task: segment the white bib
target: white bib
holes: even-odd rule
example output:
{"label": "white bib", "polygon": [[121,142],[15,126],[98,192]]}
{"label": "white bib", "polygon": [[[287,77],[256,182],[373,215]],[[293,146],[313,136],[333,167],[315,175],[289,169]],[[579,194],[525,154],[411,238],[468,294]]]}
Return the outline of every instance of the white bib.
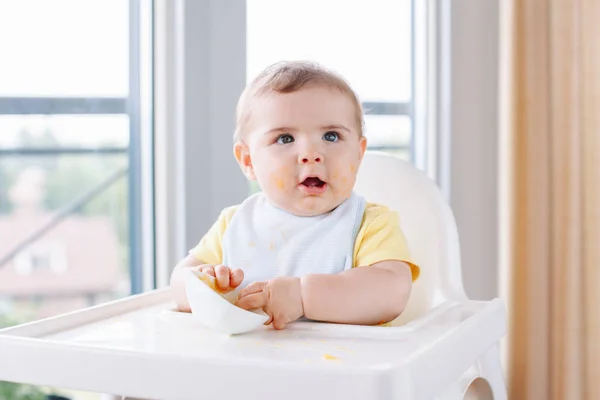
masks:
{"label": "white bib", "polygon": [[366,202],[363,197],[353,194],[333,211],[322,215],[311,217],[296,216],[273,206],[262,192],[250,196],[239,206],[225,232],[223,239],[223,264],[229,267],[243,269],[245,277],[242,286],[255,281],[265,281],[277,276],[302,276],[308,274],[334,274],[352,268],[355,240],[362,221]]}

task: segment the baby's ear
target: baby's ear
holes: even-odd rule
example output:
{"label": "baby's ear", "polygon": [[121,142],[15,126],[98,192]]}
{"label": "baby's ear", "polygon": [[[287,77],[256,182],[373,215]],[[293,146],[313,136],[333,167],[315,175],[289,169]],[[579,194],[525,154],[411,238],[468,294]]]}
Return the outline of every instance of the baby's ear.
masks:
{"label": "baby's ear", "polygon": [[250,180],[256,180],[256,176],[255,176],[248,146],[244,143],[238,140],[234,145],[234,155],[242,171],[246,177]]}
{"label": "baby's ear", "polygon": [[359,143],[360,153],[359,160],[362,160],[363,157],[367,148],[367,138],[364,136],[363,136],[359,139]]}

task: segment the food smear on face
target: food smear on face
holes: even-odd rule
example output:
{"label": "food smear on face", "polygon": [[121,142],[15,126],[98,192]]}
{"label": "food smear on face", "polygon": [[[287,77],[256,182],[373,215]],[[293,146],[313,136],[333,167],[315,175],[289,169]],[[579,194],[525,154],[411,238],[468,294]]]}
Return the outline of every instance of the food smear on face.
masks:
{"label": "food smear on face", "polygon": [[284,188],[284,184],[283,179],[279,178],[276,178],[275,182],[278,189],[282,190]]}

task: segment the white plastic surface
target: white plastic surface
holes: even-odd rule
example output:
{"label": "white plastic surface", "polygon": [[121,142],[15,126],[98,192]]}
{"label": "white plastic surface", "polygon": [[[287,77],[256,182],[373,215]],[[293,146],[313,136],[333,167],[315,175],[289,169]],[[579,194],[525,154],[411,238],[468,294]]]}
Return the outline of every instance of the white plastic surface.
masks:
{"label": "white plastic surface", "polygon": [[228,334],[239,334],[251,331],[263,326],[268,320],[268,315],[261,311],[247,311],[238,307],[233,304],[237,299],[239,290],[235,290],[224,294],[220,294],[215,291],[215,278],[202,272],[189,270],[185,280],[186,293],[192,312],[192,318],[196,320],[206,327],[218,332]]}
{"label": "white plastic surface", "polygon": [[161,400],[264,398],[307,399],[460,399],[473,379],[482,378],[488,382],[496,399],[506,399],[497,343],[507,331],[504,306],[499,300],[480,302],[468,300],[462,290],[458,241],[454,219],[437,188],[426,176],[407,163],[390,156],[370,153],[366,155],[357,184],[357,191],[371,201],[386,204],[400,212],[402,226],[413,254],[413,261],[421,266],[421,277],[415,285],[407,312],[396,321],[397,327],[368,327],[300,322],[293,323],[283,332],[264,327],[240,335],[228,336],[205,328],[189,314],[175,313],[167,291],[160,290],[46,320],[0,330],[0,379]]}
{"label": "white plastic surface", "polygon": [[[308,396],[322,395],[328,398],[352,398],[357,394],[370,399],[411,398],[410,393],[432,393],[432,388],[448,386],[452,374],[446,374],[448,360],[462,360],[467,367],[480,353],[491,346],[500,336],[483,335],[474,328],[483,325],[490,331],[501,332],[503,328],[502,307],[498,302],[484,303],[445,304],[425,317],[404,327],[365,327],[305,322],[296,322],[282,332],[266,327],[242,335],[234,336],[217,333],[202,326],[189,314],[175,313],[165,291],[160,290],[89,309],[0,331],[0,380],[17,381],[104,392],[154,399],[180,399],[217,398],[224,389],[225,399],[239,398],[250,393],[271,398],[304,399]],[[463,338],[470,340],[470,348],[464,350],[456,344]],[[237,379],[244,384],[232,385]]]}

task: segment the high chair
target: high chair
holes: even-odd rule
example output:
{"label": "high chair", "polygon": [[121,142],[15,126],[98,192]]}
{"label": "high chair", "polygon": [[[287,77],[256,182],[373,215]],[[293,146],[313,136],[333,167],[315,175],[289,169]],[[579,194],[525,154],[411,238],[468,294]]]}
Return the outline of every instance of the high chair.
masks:
{"label": "high chair", "polygon": [[[499,355],[499,339],[506,334],[506,319],[504,306],[499,299],[488,302],[470,301],[463,290],[459,241],[457,229],[453,214],[437,186],[422,172],[409,163],[388,154],[376,152],[366,152],[354,189],[369,201],[386,205],[399,212],[401,227],[405,235],[414,261],[421,266],[421,275],[414,285],[407,307],[403,313],[392,325],[410,327],[434,324],[445,330],[444,340],[424,346],[419,361],[415,360],[412,365],[423,381],[423,387],[415,390],[415,399],[427,398],[452,399],[472,398],[476,392],[480,398],[482,393],[491,392],[486,398],[505,399],[506,393]],[[443,322],[449,314],[444,311],[455,307],[462,308],[459,324],[451,328]]]}
{"label": "high chair", "polygon": [[505,310],[500,300],[470,301],[463,291],[457,230],[452,213],[435,184],[411,164],[386,154],[367,152],[357,179],[356,190],[371,202],[382,203],[397,211],[415,263],[421,266],[421,275],[415,283],[406,311],[389,327],[355,326],[308,322],[294,322],[284,331],[275,331],[267,327],[241,335],[227,336],[210,331],[197,323],[191,314],[175,313],[168,289],[161,289],[52,318],[0,330],[0,380],[77,389],[139,398],[172,400],[261,398],[266,399],[417,399],[507,399],[500,363],[498,345],[506,330]]}

